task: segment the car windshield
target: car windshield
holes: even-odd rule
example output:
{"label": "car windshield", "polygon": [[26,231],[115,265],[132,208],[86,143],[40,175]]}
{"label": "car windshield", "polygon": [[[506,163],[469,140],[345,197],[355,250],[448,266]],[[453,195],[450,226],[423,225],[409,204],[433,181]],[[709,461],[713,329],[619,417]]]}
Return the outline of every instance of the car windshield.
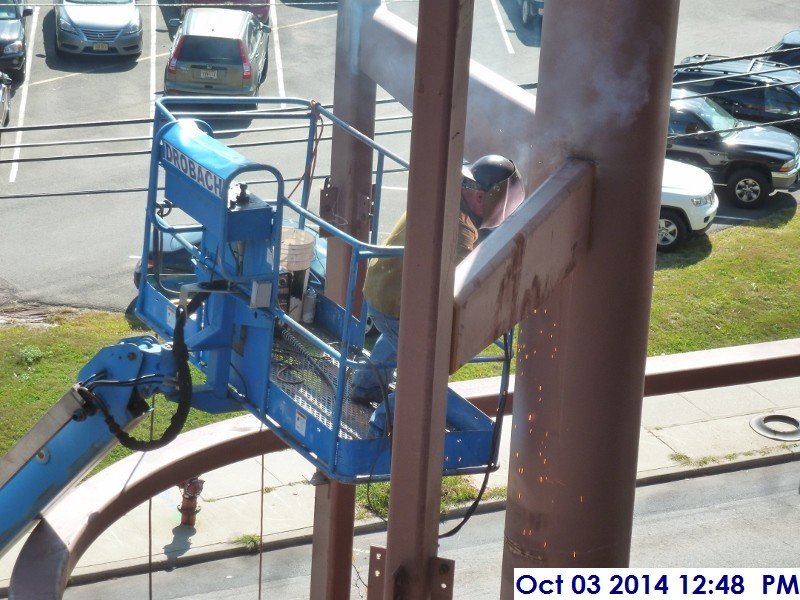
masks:
{"label": "car windshield", "polygon": [[12,4],[0,4],[0,20],[17,19],[18,17],[16,7],[16,5]]}
{"label": "car windshield", "polygon": [[714,101],[707,98],[698,98],[694,105],[697,115],[712,129],[717,131],[734,129],[737,124],[737,120]]}

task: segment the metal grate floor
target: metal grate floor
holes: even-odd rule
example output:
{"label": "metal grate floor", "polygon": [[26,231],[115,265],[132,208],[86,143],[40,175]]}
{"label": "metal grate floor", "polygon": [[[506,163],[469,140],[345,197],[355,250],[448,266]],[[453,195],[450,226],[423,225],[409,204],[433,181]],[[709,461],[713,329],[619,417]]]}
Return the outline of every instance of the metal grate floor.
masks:
{"label": "metal grate floor", "polygon": [[[330,356],[323,353],[305,340],[298,334],[289,331],[288,335],[277,336],[274,343],[271,377],[272,382],[276,385],[305,410],[316,418],[326,427],[332,430],[332,416],[336,401],[339,363]],[[373,408],[350,402],[352,369],[347,369],[340,431],[338,436],[343,439],[365,439],[370,437],[369,422]],[[319,331],[313,332],[332,345],[333,341]]]}

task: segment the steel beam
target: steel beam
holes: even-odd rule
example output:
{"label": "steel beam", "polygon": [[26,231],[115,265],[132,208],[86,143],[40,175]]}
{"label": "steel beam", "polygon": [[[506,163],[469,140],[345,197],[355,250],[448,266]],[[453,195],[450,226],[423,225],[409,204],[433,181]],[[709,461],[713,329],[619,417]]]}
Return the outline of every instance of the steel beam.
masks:
{"label": "steel beam", "polygon": [[420,5],[412,121],[406,239],[401,300],[397,396],[394,420],[387,550],[383,598],[426,599],[431,595],[431,571],[437,557],[439,513],[451,325],[455,249],[460,197],[460,188],[473,8],[472,0],[421,0]]}
{"label": "steel beam", "polygon": [[[510,157],[518,164],[526,162],[538,140],[533,134],[533,116],[535,105],[535,96],[476,62],[470,60],[467,111],[467,125],[464,132],[464,157],[471,160],[489,153],[497,153]],[[365,51],[361,53],[359,63],[361,70],[407,108],[411,111],[414,105],[414,58],[416,54],[417,28],[382,7],[370,18],[365,20],[361,38]],[[521,174],[528,190],[532,190],[533,172],[522,169]],[[542,182],[544,178],[539,178],[536,185]]]}
{"label": "steel beam", "polygon": [[514,567],[622,567],[628,565],[652,280],[656,244],[654,223],[658,216],[672,66],[678,15],[678,0],[644,3],[637,0],[612,0],[601,3],[576,0],[549,2],[543,32],[534,133],[543,144],[534,148],[531,162],[519,166],[544,180],[567,156],[580,156],[596,164],[589,250],[562,285],[521,325],[513,421],[501,597],[512,599]]}
{"label": "steel beam", "polygon": [[572,271],[588,247],[592,186],[592,165],[586,161],[568,160],[520,208],[457,267],[454,286],[453,331],[450,372],[454,372],[534,311],[566,276]]}
{"label": "steel beam", "polygon": [[[649,357],[646,363],[644,397],[731,386],[796,377],[800,377],[800,338],[698,351],[670,355]],[[496,412],[501,377],[497,376],[451,383],[450,387],[457,393],[471,402],[483,412],[491,415]],[[513,406],[515,379],[513,374],[510,378],[505,414],[510,414]]]}
{"label": "steel beam", "polygon": [[[336,482],[316,486],[310,600],[325,600],[349,597],[350,591],[355,505],[355,486]],[[358,58],[362,51],[361,38],[362,25],[380,4],[379,0],[340,0],[338,8],[334,92],[335,115],[370,137],[374,138],[376,83],[358,69]],[[331,165],[331,182],[338,190],[338,203],[333,208],[336,223],[342,230],[359,239],[368,240],[370,228],[369,211],[358,210],[363,200],[372,197],[372,150],[338,128],[334,128],[332,136]],[[326,296],[344,306],[351,253],[348,245],[329,237],[326,270]],[[359,284],[354,304],[360,311],[361,295]]]}

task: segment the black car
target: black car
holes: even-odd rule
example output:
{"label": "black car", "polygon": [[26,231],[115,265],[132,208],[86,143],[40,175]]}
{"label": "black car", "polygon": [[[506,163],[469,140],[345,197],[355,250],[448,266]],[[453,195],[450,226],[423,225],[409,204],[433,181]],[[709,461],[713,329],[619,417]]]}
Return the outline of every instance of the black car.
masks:
{"label": "black car", "polygon": [[8,125],[10,118],[10,87],[12,82],[9,76],[4,73],[0,72],[0,127]]}
{"label": "black car", "polygon": [[791,120],[800,117],[800,72],[785,64],[756,59],[752,60],[741,59],[695,65],[689,63],[721,60],[726,57],[697,55],[684,59],[681,64],[688,64],[674,71],[673,85],[701,94],[707,94],[728,112],[739,119],[763,123],[772,123],[796,135],[800,135],[800,120]]}
{"label": "black car", "polygon": [[673,89],[670,108],[669,135],[667,143],[667,157],[697,166],[708,172],[715,184],[727,186],[727,195],[733,204],[742,208],[755,208],[761,206],[772,192],[777,189],[792,190],[797,188],[800,168],[800,138],[775,127],[762,126],[738,120],[709,98],[695,96],[683,89]]}
{"label": "black car", "polygon": [[795,67],[800,67],[800,30],[796,30],[788,33],[782,38],[781,42],[765,50],[765,53],[781,52],[776,55],[772,59]]}
{"label": "black car", "polygon": [[33,9],[22,5],[19,0],[7,0],[0,5],[0,70],[8,74],[16,81],[20,81],[24,79],[27,43],[26,36],[27,25],[25,18],[32,14]]}

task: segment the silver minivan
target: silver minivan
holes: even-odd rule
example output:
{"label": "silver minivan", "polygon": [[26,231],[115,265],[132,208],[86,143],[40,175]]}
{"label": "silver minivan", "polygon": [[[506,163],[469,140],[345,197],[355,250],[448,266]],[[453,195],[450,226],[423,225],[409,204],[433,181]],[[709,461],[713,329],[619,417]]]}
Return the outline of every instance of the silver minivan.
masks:
{"label": "silver minivan", "polygon": [[190,8],[182,21],[172,20],[170,25],[179,25],[165,70],[164,95],[210,95],[255,96],[267,70],[269,27],[261,22],[250,12],[216,8]]}

